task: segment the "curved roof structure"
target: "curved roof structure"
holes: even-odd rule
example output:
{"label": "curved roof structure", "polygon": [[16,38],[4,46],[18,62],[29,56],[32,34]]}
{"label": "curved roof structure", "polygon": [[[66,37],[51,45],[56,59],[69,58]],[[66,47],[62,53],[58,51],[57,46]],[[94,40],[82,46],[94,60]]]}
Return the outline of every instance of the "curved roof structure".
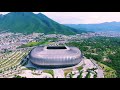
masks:
{"label": "curved roof structure", "polygon": [[39,66],[48,67],[63,67],[72,66],[78,64],[81,60],[81,52],[78,48],[74,47],[60,46],[52,46],[46,47],[48,46],[43,47],[39,46],[35,48],[30,52],[29,56],[29,60],[34,64]]}

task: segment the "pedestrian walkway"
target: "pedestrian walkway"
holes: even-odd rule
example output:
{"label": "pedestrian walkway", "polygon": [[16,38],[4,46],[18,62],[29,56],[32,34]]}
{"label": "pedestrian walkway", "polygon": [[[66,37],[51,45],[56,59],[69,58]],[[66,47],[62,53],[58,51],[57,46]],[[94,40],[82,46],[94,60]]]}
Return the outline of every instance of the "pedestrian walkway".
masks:
{"label": "pedestrian walkway", "polygon": [[63,69],[54,69],[54,78],[65,78]]}

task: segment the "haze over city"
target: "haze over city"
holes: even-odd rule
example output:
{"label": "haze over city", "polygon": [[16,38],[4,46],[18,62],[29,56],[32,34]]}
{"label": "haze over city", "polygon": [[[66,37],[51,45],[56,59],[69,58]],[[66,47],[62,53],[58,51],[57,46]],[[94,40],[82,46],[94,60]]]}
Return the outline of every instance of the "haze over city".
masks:
{"label": "haze over city", "polygon": [[[119,22],[120,20],[120,12],[41,12],[41,13],[54,20],[57,22],[61,23],[62,24],[90,24],[99,23],[108,22],[112,22],[114,21]],[[0,14],[6,14],[10,12],[8,12],[0,12]],[[38,12],[33,12],[36,13],[40,13]]]}

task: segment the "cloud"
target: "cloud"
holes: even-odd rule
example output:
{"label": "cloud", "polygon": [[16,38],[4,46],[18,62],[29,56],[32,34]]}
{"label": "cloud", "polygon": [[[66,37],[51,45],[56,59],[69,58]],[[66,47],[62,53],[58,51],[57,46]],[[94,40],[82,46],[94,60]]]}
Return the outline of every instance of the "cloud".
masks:
{"label": "cloud", "polygon": [[0,12],[0,14],[2,14],[4,15],[10,12]]}
{"label": "cloud", "polygon": [[[57,22],[61,23],[62,24],[76,24],[87,23],[85,24],[90,23],[98,23],[109,22],[116,21],[120,21],[120,12],[41,12],[42,13],[49,17],[50,18],[56,21]],[[5,14],[9,12],[7,12],[0,12],[0,14]],[[37,14],[38,13],[40,12],[35,12],[33,12]]]}
{"label": "cloud", "polygon": [[96,23],[109,22],[116,21],[120,21],[120,12],[43,12],[43,14],[47,15],[47,16],[56,21],[63,24],[73,24],[88,23]]}

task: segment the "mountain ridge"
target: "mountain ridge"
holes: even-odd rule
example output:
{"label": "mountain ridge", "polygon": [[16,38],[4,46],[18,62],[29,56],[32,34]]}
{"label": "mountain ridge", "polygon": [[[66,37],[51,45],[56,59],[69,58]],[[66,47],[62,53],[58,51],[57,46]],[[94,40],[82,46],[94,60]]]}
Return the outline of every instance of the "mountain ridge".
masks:
{"label": "mountain ridge", "polygon": [[0,31],[7,30],[11,32],[18,33],[23,33],[28,34],[36,32],[37,33],[53,34],[57,33],[60,34],[70,35],[73,35],[77,33],[82,33],[78,30],[67,26],[65,26],[56,22],[48,17],[41,13],[35,14],[31,12],[12,12],[1,16],[0,14]]}
{"label": "mountain ridge", "polygon": [[116,32],[120,32],[120,22],[112,21],[114,22],[108,22],[93,24],[64,24],[64,25],[77,29],[81,29],[79,30],[84,29],[87,31],[100,32],[112,31]]}

